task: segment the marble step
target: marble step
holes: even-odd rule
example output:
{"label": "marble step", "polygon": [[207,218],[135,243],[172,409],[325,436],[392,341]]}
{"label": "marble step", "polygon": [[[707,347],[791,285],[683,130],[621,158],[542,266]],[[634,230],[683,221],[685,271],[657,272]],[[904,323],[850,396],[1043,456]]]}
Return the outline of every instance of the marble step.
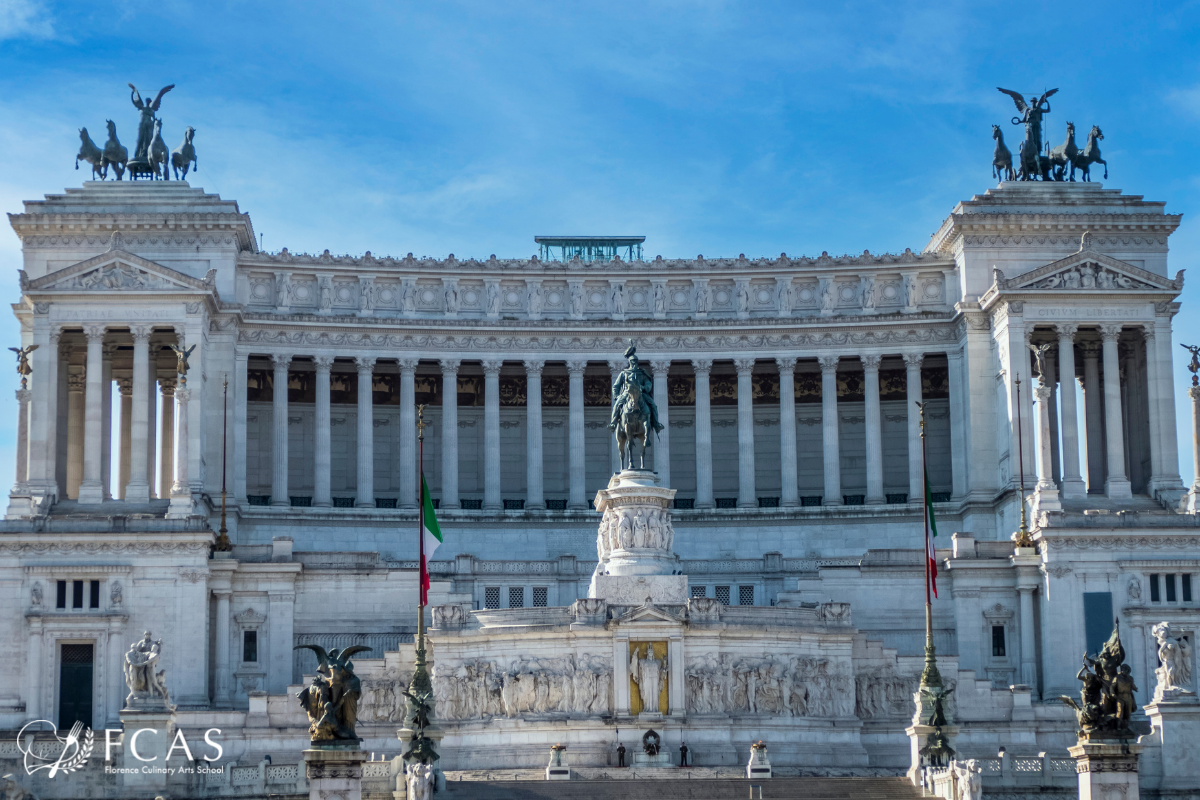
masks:
{"label": "marble step", "polygon": [[[761,786],[763,799],[803,798],[807,800],[920,800],[920,791],[904,778],[814,778],[780,778],[764,780],[730,779],[695,780],[684,778],[662,778],[648,781],[602,780],[540,781],[449,781],[446,792],[457,800],[719,800],[751,797],[751,786]],[[755,788],[752,797],[760,796]]]}

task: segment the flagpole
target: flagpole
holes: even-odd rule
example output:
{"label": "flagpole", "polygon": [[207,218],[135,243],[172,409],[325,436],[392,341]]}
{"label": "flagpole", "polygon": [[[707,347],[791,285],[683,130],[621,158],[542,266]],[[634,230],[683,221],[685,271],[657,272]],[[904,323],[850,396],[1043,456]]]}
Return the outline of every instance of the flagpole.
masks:
{"label": "flagpole", "polygon": [[424,405],[417,405],[417,426],[419,455],[418,484],[417,488],[418,498],[418,540],[419,546],[418,575],[418,626],[414,681],[416,685],[416,675],[424,675],[426,671],[425,646],[424,642],[425,630],[425,593],[424,582],[426,571],[424,567],[424,493],[423,464],[423,433],[425,425],[423,418]]}
{"label": "flagpole", "polygon": [[931,559],[936,557],[936,551],[930,553],[931,545],[929,531],[929,501],[931,497],[928,486],[928,475],[926,463],[926,449],[925,410],[923,402],[916,402],[920,417],[919,424],[921,444],[923,504],[923,547],[924,553],[926,601],[925,606],[925,663],[920,680],[920,686],[924,688],[942,688],[942,683],[936,663],[936,653],[933,637],[931,583]]}
{"label": "flagpole", "polygon": [[214,546],[214,552],[229,552],[233,549],[228,536],[226,506],[227,451],[228,435],[227,405],[228,383],[227,374],[223,378],[223,428],[222,451],[222,478],[220,524],[217,541]]}
{"label": "flagpole", "polygon": [[1023,428],[1021,410],[1020,376],[1016,375],[1014,382],[1016,391],[1016,410],[1018,441],[1019,473],[1020,477],[1019,484],[1020,522],[1015,541],[1016,547],[1034,547],[1027,525],[1026,510],[1024,494]]}

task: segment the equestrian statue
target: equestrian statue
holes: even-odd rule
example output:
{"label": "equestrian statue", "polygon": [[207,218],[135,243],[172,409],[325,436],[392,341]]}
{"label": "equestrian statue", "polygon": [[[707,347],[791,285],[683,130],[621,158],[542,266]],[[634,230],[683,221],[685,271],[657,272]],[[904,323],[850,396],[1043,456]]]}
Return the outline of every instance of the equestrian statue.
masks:
{"label": "equestrian statue", "polygon": [[[622,469],[644,469],[644,456],[651,430],[656,434],[665,428],[659,421],[657,406],[653,397],[653,380],[640,365],[633,343],[623,355],[628,361],[628,367],[617,374],[612,387],[612,412],[608,428],[615,432]],[[637,466],[634,465],[635,445],[640,445],[637,455]]]}

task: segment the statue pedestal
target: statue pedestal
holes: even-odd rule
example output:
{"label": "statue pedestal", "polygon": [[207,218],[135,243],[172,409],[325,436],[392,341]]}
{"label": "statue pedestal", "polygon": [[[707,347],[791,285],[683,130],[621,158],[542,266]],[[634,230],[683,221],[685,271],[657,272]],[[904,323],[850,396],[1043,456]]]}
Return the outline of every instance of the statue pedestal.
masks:
{"label": "statue pedestal", "polygon": [[[123,727],[122,743],[122,767],[128,771],[121,774],[122,785],[128,789],[153,794],[161,793],[167,786],[167,753],[174,735],[173,712],[163,707],[162,701],[156,701],[157,708],[125,708],[118,713]],[[186,757],[177,749],[177,766],[187,764]],[[145,705],[151,705],[151,701],[145,701]]]}
{"label": "statue pedestal", "polygon": [[772,768],[769,759],[766,746],[759,743],[751,746],[751,755],[746,770],[746,777],[749,779],[770,779],[772,776]]}
{"label": "statue pedestal", "polygon": [[1200,772],[1200,700],[1193,693],[1181,694],[1175,699],[1162,699],[1145,706],[1144,710],[1151,720],[1151,734],[1138,740],[1144,742],[1149,739],[1161,748],[1161,790],[1194,789]]}
{"label": "statue pedestal", "polygon": [[[928,738],[935,731],[935,727],[927,725],[918,724],[909,726],[905,731],[910,740],[910,766],[906,774],[914,786],[920,787],[922,783],[922,772],[925,766],[920,750],[926,746]],[[953,749],[959,728],[954,725],[941,726],[941,731],[949,746]]]}
{"label": "statue pedestal", "polygon": [[311,748],[302,752],[309,784],[309,800],[328,800],[337,797],[347,800],[361,800],[362,765],[369,755],[354,744],[353,749],[327,748]]}
{"label": "statue pedestal", "polygon": [[1143,745],[1118,741],[1081,741],[1069,749],[1070,754],[1076,761],[1079,792],[1079,800],[1109,800],[1114,797],[1126,800],[1137,800],[1139,796],[1138,769],[1138,755],[1145,749]]}
{"label": "statue pedestal", "polygon": [[556,746],[551,748],[551,754],[549,763],[545,771],[545,780],[571,780],[571,772],[565,747]]}
{"label": "statue pedestal", "polygon": [[[429,726],[424,729],[424,737],[432,741],[435,752],[440,751],[442,741],[445,735],[444,730],[433,720]],[[411,728],[403,727],[397,730],[397,737],[401,742],[401,755],[409,750],[412,737],[416,731]],[[438,761],[433,761],[434,773],[435,791],[440,792],[446,791],[445,778]],[[401,758],[400,782],[398,786],[404,789],[403,793],[400,789],[393,793],[394,800],[399,800],[407,796],[407,789],[403,777],[408,763]]]}
{"label": "statue pedestal", "polygon": [[606,599],[610,605],[679,605],[687,602],[688,585],[686,576],[678,574],[680,563],[673,550],[674,532],[670,509],[676,490],[658,486],[656,474],[647,470],[623,470],[611,478],[608,487],[597,492],[594,505],[603,515],[597,542],[600,561],[589,590],[589,597]]}
{"label": "statue pedestal", "polygon": [[650,755],[644,752],[640,752],[634,753],[633,766],[643,768],[674,768],[675,766],[670,753],[661,751],[655,755]]}

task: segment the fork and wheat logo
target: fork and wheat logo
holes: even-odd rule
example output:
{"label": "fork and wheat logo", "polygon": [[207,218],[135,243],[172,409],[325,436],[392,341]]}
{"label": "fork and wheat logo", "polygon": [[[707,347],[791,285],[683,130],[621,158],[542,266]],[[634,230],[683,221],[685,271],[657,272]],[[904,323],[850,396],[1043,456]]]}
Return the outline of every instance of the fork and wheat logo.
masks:
{"label": "fork and wheat logo", "polygon": [[[61,773],[69,774],[84,766],[92,754],[94,743],[94,732],[81,722],[76,721],[65,736],[60,735],[55,724],[48,720],[35,720],[25,725],[18,735],[18,747],[24,758],[24,766],[27,774],[32,775],[39,771],[48,770],[50,779]],[[52,754],[48,757],[38,754],[36,745],[38,733],[49,733],[55,740],[63,745],[56,759]],[[49,727],[31,730],[31,726],[44,726]]]}

